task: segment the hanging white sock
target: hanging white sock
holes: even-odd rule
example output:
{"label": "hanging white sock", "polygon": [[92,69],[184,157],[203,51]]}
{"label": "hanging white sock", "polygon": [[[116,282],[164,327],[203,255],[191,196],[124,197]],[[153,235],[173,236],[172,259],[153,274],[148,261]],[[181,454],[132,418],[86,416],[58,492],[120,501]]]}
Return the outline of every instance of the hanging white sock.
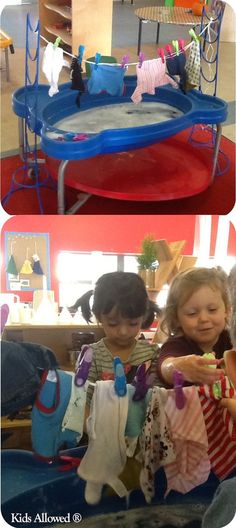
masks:
{"label": "hanging white sock", "polygon": [[58,83],[59,75],[64,64],[63,55],[63,49],[58,47],[54,47],[53,43],[48,43],[45,49],[43,57],[42,66],[42,70],[46,77],[50,85],[49,96],[51,97],[58,92]]}

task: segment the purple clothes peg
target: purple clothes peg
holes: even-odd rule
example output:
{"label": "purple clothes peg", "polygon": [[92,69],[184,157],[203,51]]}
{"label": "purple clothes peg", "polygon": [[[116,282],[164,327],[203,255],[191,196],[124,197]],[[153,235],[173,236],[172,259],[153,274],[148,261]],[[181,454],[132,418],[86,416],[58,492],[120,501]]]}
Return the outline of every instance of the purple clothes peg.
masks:
{"label": "purple clothes peg", "polygon": [[155,378],[155,374],[151,373],[150,375],[148,369],[146,372],[146,367],[145,363],[142,363],[137,369],[136,374],[132,383],[136,390],[133,396],[133,401],[139,401],[144,398],[148,390],[153,384],[154,378]]}
{"label": "purple clothes peg", "polygon": [[184,379],[182,372],[177,370],[174,370],[173,373],[173,378],[175,395],[176,407],[181,410],[184,406],[185,404],[185,396],[183,391],[183,387]]}
{"label": "purple clothes peg", "polygon": [[9,306],[7,304],[3,304],[2,306],[1,304],[1,335],[4,330],[8,317],[9,313]]}
{"label": "purple clothes peg", "polygon": [[121,67],[124,68],[129,61],[129,55],[124,55],[122,59],[122,62]]}
{"label": "purple clothes peg", "polygon": [[139,55],[139,63],[138,67],[141,68],[142,66],[142,64],[145,58],[145,56],[143,52],[140,52]]}
{"label": "purple clothes peg", "polygon": [[84,385],[87,379],[89,371],[92,361],[93,354],[93,350],[91,346],[89,345],[83,345],[81,349],[81,358],[77,368],[75,374],[74,382],[76,386],[81,387]]}

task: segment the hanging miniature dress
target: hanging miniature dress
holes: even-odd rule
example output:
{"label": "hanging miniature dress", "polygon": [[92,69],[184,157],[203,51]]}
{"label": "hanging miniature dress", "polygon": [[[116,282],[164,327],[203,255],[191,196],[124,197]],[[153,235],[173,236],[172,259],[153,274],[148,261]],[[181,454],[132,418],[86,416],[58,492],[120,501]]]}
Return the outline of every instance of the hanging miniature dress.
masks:
{"label": "hanging miniature dress", "polygon": [[13,275],[17,276],[18,275],[18,271],[16,265],[12,250],[12,242],[11,245],[11,255],[7,265],[6,272]]}
{"label": "hanging miniature dress", "polygon": [[26,274],[26,275],[34,273],[33,272],[33,271],[30,260],[28,258],[28,252],[29,248],[27,248],[26,254],[26,258],[24,262],[20,271],[21,274]]}
{"label": "hanging miniature dress", "polygon": [[35,242],[35,254],[32,255],[33,263],[33,267],[32,265],[33,272],[39,275],[44,275],[44,273],[41,266],[40,261],[40,259],[37,253],[37,249],[36,244]]}
{"label": "hanging miniature dress", "polygon": [[83,71],[80,63],[79,62],[77,56],[72,59],[70,70],[71,68],[70,77],[71,81],[72,79],[71,89],[74,90],[78,91],[78,94],[76,99],[76,103],[79,108],[80,106],[80,96],[85,92],[85,88],[84,83],[82,77],[82,73]]}
{"label": "hanging miniature dress", "polygon": [[142,101],[142,93],[146,93],[154,95],[155,93],[155,89],[159,86],[170,84],[177,89],[177,83],[170,77],[166,73],[166,68],[165,64],[159,59],[153,59],[151,60],[145,60],[140,67],[140,65],[136,65],[137,81],[137,86],[131,97],[132,101],[136,104]]}

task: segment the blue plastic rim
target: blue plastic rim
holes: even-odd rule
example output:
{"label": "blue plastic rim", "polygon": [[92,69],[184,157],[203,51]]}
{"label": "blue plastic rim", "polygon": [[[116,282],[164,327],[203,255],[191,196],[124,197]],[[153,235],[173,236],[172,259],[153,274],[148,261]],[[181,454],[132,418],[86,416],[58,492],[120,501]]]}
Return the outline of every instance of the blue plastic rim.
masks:
{"label": "blue plastic rim", "polygon": [[76,106],[76,94],[70,88],[70,82],[59,87],[59,93],[52,98],[48,97],[48,85],[39,85],[37,90],[38,102],[38,108],[37,119],[34,114],[34,101],[35,93],[32,87],[29,87],[28,108],[25,107],[24,87],[13,93],[13,111],[22,118],[27,114],[35,132],[41,135],[41,148],[47,155],[60,160],[68,160],[85,159],[99,154],[117,152],[144,147],[167,138],[198,123],[215,124],[224,122],[227,117],[227,103],[216,97],[205,95],[195,89],[185,95],[184,93],[167,85],[157,89],[155,95],[144,95],[143,102],[159,102],[171,105],[183,112],[182,116],[163,122],[146,126],[139,126],[127,129],[115,129],[102,131],[97,134],[91,135],[83,141],[58,141],[47,136],[48,132],[58,131],[55,125],[58,121],[79,112],[89,109],[110,104],[133,103],[130,98],[136,86],[136,76],[130,76],[125,79],[126,89],[125,96],[113,97],[104,93],[98,96],[86,93],[81,96],[81,109]]}

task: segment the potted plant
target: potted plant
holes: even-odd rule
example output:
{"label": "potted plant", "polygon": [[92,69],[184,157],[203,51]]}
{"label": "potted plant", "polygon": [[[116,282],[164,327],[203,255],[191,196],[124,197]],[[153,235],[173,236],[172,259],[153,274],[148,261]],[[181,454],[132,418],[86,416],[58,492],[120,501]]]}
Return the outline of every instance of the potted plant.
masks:
{"label": "potted plant", "polygon": [[139,274],[143,279],[147,287],[151,288],[154,287],[155,281],[155,271],[158,266],[155,245],[155,239],[154,235],[149,234],[143,239],[141,243],[141,254],[137,255],[136,259],[138,264],[138,270]]}

